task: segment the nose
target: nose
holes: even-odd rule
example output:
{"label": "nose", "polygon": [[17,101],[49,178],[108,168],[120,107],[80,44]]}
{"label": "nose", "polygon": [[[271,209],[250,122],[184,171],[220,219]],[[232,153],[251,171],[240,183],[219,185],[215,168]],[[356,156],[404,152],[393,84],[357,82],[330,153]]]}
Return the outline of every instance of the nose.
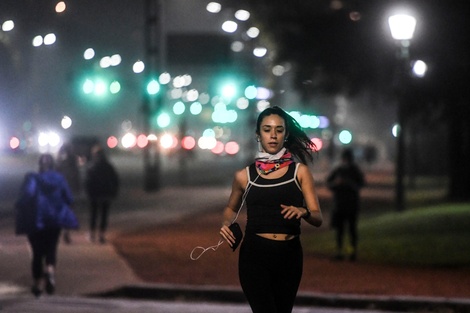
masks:
{"label": "nose", "polygon": [[277,134],[275,130],[271,131],[271,135],[270,133],[271,137],[271,138],[276,139],[277,138]]}

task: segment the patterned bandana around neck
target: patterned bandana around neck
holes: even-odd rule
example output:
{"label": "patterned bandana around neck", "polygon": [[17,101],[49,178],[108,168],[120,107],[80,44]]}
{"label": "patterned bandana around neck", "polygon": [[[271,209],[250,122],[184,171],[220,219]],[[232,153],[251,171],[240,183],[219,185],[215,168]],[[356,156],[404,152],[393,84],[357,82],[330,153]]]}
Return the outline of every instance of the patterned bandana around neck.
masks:
{"label": "patterned bandana around neck", "polygon": [[293,158],[291,153],[286,150],[286,148],[282,148],[277,154],[273,155],[268,153],[262,152],[258,152],[255,164],[260,173],[266,175],[281,168],[285,167],[293,163]]}

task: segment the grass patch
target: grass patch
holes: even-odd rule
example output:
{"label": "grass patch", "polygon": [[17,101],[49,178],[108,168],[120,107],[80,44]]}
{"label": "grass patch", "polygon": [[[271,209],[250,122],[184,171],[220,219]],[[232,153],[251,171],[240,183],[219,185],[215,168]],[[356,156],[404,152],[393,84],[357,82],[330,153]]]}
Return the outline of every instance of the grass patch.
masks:
{"label": "grass patch", "polygon": [[[456,204],[450,203],[412,209],[402,212],[391,212],[381,215],[361,218],[359,224],[359,244],[358,255],[361,260],[385,264],[394,264],[426,266],[468,266],[470,262],[470,204],[466,203]],[[329,230],[304,236],[304,249],[306,253],[310,253],[331,256],[335,254],[334,230]],[[349,238],[345,237],[345,243],[348,243]]]}

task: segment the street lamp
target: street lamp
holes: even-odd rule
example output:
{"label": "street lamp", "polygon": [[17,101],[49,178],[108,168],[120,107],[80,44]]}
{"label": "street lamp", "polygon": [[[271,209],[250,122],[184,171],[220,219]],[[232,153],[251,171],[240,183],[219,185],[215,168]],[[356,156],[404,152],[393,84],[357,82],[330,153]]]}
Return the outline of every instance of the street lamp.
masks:
{"label": "street lamp", "polygon": [[399,62],[398,69],[400,74],[398,78],[399,82],[397,89],[399,95],[398,109],[397,116],[399,128],[397,135],[397,150],[395,172],[396,170],[395,202],[396,208],[399,212],[405,209],[404,192],[404,187],[403,183],[405,168],[405,144],[404,140],[406,125],[404,110],[404,106],[406,98],[406,93],[405,91],[409,74],[409,64],[410,60],[409,51],[410,41],[413,37],[414,32],[416,25],[416,20],[413,16],[404,14],[398,14],[389,17],[388,21],[392,37],[399,43],[399,52],[397,56]]}

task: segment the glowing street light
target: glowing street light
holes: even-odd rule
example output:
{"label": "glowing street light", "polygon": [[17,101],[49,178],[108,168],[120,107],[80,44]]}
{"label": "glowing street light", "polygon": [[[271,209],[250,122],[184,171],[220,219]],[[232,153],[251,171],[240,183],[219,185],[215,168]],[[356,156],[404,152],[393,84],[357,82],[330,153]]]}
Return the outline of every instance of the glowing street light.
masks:
{"label": "glowing street light", "polygon": [[405,209],[404,190],[403,179],[404,181],[405,163],[405,146],[404,137],[406,128],[405,121],[404,107],[405,97],[403,89],[407,86],[405,82],[407,80],[409,73],[409,51],[410,41],[413,37],[416,26],[416,20],[413,16],[405,14],[398,14],[389,17],[388,21],[392,37],[400,44],[399,64],[400,68],[399,73],[406,73],[400,77],[400,91],[401,98],[399,99],[397,117],[398,121],[397,144],[397,150],[395,170],[396,181],[395,192],[396,210],[401,211]]}

